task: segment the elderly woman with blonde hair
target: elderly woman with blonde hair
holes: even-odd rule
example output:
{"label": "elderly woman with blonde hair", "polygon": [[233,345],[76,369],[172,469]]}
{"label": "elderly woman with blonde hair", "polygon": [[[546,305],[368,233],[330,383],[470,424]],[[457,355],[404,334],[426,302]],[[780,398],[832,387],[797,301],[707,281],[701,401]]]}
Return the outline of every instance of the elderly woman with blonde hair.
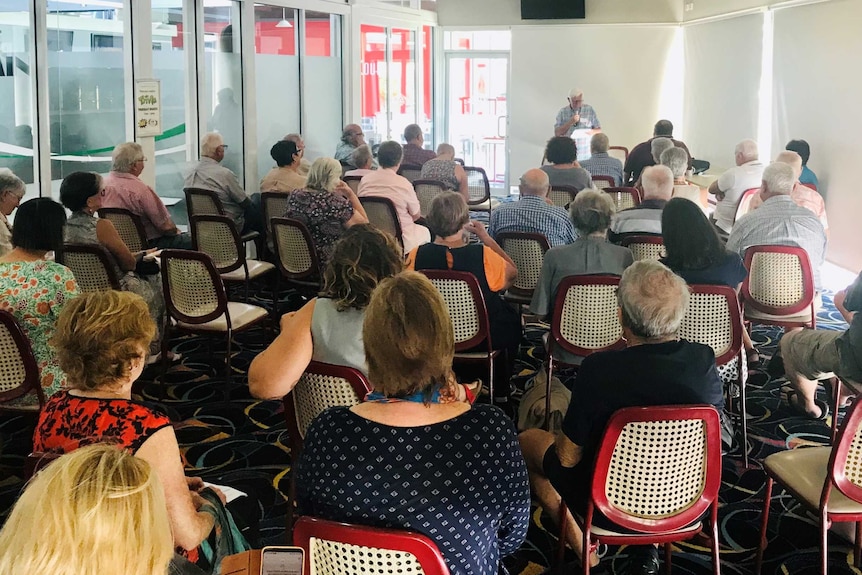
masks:
{"label": "elderly woman with blonde hair", "polygon": [[30,575],[36,573],[56,575],[103,575],[111,573],[129,575],[165,575],[174,551],[164,494],[158,478],[149,463],[110,445],[95,445],[80,449],[53,462],[34,477],[13,509],[0,534],[0,575]]}
{"label": "elderly woman with blonde hair", "polygon": [[363,339],[373,393],[359,406],[330,408],[315,419],[307,433],[297,471],[297,499],[302,513],[331,520],[415,530],[429,536],[440,550],[452,574],[497,575],[500,558],[517,550],[525,537],[529,521],[530,493],[525,464],[519,451],[511,421],[495,406],[451,401],[454,342],[453,327],[441,295],[428,279],[415,272],[405,272],[379,282],[365,313]]}
{"label": "elderly woman with blonde hair", "polygon": [[337,160],[330,158],[318,158],[311,166],[305,188],[292,192],[287,198],[287,208],[283,216],[301,221],[309,230],[319,258],[321,275],[325,268],[335,243],[341,236],[344,230],[356,224],[368,223],[367,215],[358,198],[351,188],[341,180],[342,167]]}

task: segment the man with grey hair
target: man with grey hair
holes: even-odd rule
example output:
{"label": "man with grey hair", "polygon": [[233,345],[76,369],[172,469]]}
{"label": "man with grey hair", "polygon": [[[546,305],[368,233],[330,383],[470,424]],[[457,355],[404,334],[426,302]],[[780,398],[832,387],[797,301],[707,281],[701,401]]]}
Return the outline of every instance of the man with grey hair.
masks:
{"label": "man with grey hair", "polygon": [[237,229],[242,233],[254,230],[262,232],[262,224],[259,209],[252,205],[251,200],[240,185],[235,174],[230,170],[219,163],[224,159],[226,147],[220,134],[215,132],[211,132],[204,135],[201,141],[201,159],[185,176],[184,187],[208,190],[215,192],[222,204],[226,213],[236,224]]}
{"label": "man with grey hair", "polygon": [[520,177],[520,201],[504,203],[492,212],[489,225],[489,234],[496,240],[503,232],[522,232],[543,234],[547,239],[551,247],[569,244],[575,241],[576,236],[572,222],[564,208],[551,204],[546,197],[550,188],[548,175],[540,169],[530,169]]}
{"label": "man with grey hair", "polygon": [[403,146],[403,152],[402,165],[421,166],[426,162],[435,158],[437,154],[432,150],[424,149],[424,138],[422,128],[417,124],[410,124],[405,128],[403,136],[406,143]]}
{"label": "man with grey hair", "polygon": [[609,239],[614,242],[620,242],[626,235],[647,234],[654,234],[658,235],[662,234],[661,222],[663,208],[672,196],[674,181],[673,174],[667,166],[660,165],[645,167],[641,178],[644,194],[644,200],[637,206],[621,211],[614,220],[609,235]]}
{"label": "man with grey hair", "polygon": [[301,135],[297,133],[291,133],[284,136],[283,140],[294,142],[301,156],[300,165],[298,171],[299,175],[307,178],[311,163],[305,156],[304,152],[305,148],[305,144]]}
{"label": "man with grey hair", "polygon": [[740,142],[736,145],[734,157],[736,166],[725,172],[709,186],[708,192],[716,196],[717,204],[712,216],[714,223],[721,235],[726,237],[733,229],[738,205],[745,191],[759,187],[764,169],[764,165],[759,161],[758,146],[755,141],[748,139]]}
{"label": "man with grey hair", "polygon": [[686,152],[680,148],[672,147],[662,152],[660,156],[660,163],[668,167],[671,171],[674,177],[674,186],[672,196],[685,198],[697,204],[705,210],[707,206],[706,198],[699,186],[687,182],[685,175],[687,168],[688,156]]}
{"label": "man with grey hair", "polygon": [[[622,408],[664,405],[711,404],[722,414],[724,406],[722,387],[716,368],[713,350],[708,346],[679,339],[678,331],[688,305],[689,293],[685,281],[658,261],[644,260],[633,263],[622,273],[617,296],[626,349],[595,353],[584,358],[578,372],[578,381],[572,390],[571,400],[558,435],[539,429],[529,429],[518,435],[534,492],[545,509],[558,509],[562,499],[572,511],[583,514],[588,500],[595,458],[607,422],[613,413]],[[633,549],[629,573],[658,573],[657,549],[651,545]],[[570,515],[567,519],[567,542],[580,557],[583,546],[583,534]],[[611,528],[603,517],[597,516],[594,521],[599,527]],[[594,555],[585,559],[595,566],[599,559]],[[727,444],[731,439],[728,433],[723,438]]]}
{"label": "man with grey hair", "polygon": [[14,247],[11,242],[12,238],[12,227],[8,220],[8,216],[17,208],[26,192],[26,186],[24,181],[7,168],[0,168],[0,257],[10,252]]}
{"label": "man with grey hair", "polygon": [[[362,127],[357,124],[349,124],[344,127],[341,140],[337,147],[334,158],[344,164],[350,165],[352,154],[358,147],[366,144]],[[378,167],[376,161],[372,163],[375,169]]]}
{"label": "man with grey hair", "polygon": [[639,144],[632,149],[627,158],[624,168],[624,180],[627,185],[632,185],[639,180],[641,174],[644,168],[660,163],[653,156],[651,146],[654,139],[659,138],[669,138],[675,146],[683,149],[686,153],[688,160],[687,169],[691,170],[691,155],[686,145],[681,141],[673,139],[673,125],[671,121],[662,119],[658,121],[654,127],[653,137],[646,141]]}
{"label": "man with grey hair", "polygon": [[102,206],[106,208],[119,208],[127,210],[140,218],[143,224],[149,247],[184,249],[192,249],[192,240],[189,234],[179,232],[165,205],[153,189],[139,178],[145,167],[146,158],[140,145],[135,142],[126,142],[115,147],[112,154],[112,170],[103,178],[104,190],[101,201]]}
{"label": "man with grey hair", "polygon": [[823,226],[818,218],[811,210],[798,206],[793,200],[791,196],[797,178],[792,167],[783,163],[775,162],[765,168],[762,175],[761,196],[763,203],[758,209],[743,216],[734,225],[726,246],[728,250],[738,253],[743,259],[747,249],[752,246],[761,245],[774,245],[797,246],[803,248],[808,255],[812,268],[817,296],[814,303],[819,308],[821,288],[820,269],[824,261],[826,246],[826,235]]}
{"label": "man with grey hair", "polygon": [[[825,207],[825,203],[821,195],[815,190],[801,183],[800,179],[803,169],[802,158],[796,151],[783,151],[778,154],[775,161],[790,165],[793,169],[796,180],[791,196],[794,202],[799,206],[811,210],[820,220],[828,236],[829,227]],[[758,193],[752,199],[749,205],[749,212],[762,205],[763,200]]]}
{"label": "man with grey hair", "polygon": [[614,186],[621,186],[623,177],[623,166],[621,160],[609,156],[608,152],[609,146],[609,139],[607,135],[603,133],[598,133],[593,135],[590,141],[591,156],[587,159],[580,161],[581,167],[587,170],[591,176],[608,176],[614,178]]}
{"label": "man with grey hair", "polygon": [[593,107],[584,103],[583,91],[577,87],[569,91],[568,99],[568,105],[560,109],[556,117],[554,128],[554,133],[557,137],[562,136],[571,137],[576,141],[578,153],[578,160],[589,158],[587,151],[590,137],[601,130],[601,124]]}

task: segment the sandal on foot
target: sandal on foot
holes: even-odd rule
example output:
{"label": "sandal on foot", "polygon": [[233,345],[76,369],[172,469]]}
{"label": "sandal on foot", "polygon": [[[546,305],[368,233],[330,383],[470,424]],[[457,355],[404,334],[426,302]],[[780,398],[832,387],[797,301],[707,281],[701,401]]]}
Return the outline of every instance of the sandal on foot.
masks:
{"label": "sandal on foot", "polygon": [[820,414],[819,416],[806,411],[800,402],[800,395],[795,391],[790,391],[787,396],[787,403],[791,410],[797,414],[814,420],[825,420],[829,414],[829,408],[827,403],[816,398],[814,400],[816,405],[820,410]]}

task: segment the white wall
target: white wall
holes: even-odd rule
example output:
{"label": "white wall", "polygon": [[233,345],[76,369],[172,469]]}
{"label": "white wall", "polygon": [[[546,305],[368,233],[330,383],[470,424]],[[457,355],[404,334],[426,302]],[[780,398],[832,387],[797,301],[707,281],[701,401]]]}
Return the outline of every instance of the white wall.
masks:
{"label": "white wall", "polygon": [[510,182],[515,182],[524,171],[540,163],[546,142],[553,134],[553,125],[557,111],[566,104],[566,95],[576,85],[584,90],[586,102],[593,105],[612,145],[632,146],[650,137],[655,121],[664,116],[678,124],[682,115],[682,83],[681,44],[677,38],[679,30],[676,26],[575,26],[542,27],[520,26],[512,29],[511,76],[509,92],[509,108]]}
{"label": "white wall", "polygon": [[441,26],[477,26],[482,27],[533,24],[612,23],[656,23],[679,22],[682,18],[682,0],[586,0],[585,12],[586,20],[549,20],[521,21],[520,0],[437,0],[438,21]]}

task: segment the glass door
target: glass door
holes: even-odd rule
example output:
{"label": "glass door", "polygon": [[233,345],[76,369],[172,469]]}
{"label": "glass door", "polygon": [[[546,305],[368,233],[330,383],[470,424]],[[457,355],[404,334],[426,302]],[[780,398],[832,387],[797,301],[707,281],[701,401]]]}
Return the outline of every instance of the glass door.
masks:
{"label": "glass door", "polygon": [[509,60],[508,55],[470,53],[469,55],[459,54],[447,54],[446,62],[447,96],[447,141],[455,147],[457,157],[462,158],[467,166],[483,167],[486,172],[492,187],[497,189],[496,195],[508,195],[507,168],[507,96]]}

